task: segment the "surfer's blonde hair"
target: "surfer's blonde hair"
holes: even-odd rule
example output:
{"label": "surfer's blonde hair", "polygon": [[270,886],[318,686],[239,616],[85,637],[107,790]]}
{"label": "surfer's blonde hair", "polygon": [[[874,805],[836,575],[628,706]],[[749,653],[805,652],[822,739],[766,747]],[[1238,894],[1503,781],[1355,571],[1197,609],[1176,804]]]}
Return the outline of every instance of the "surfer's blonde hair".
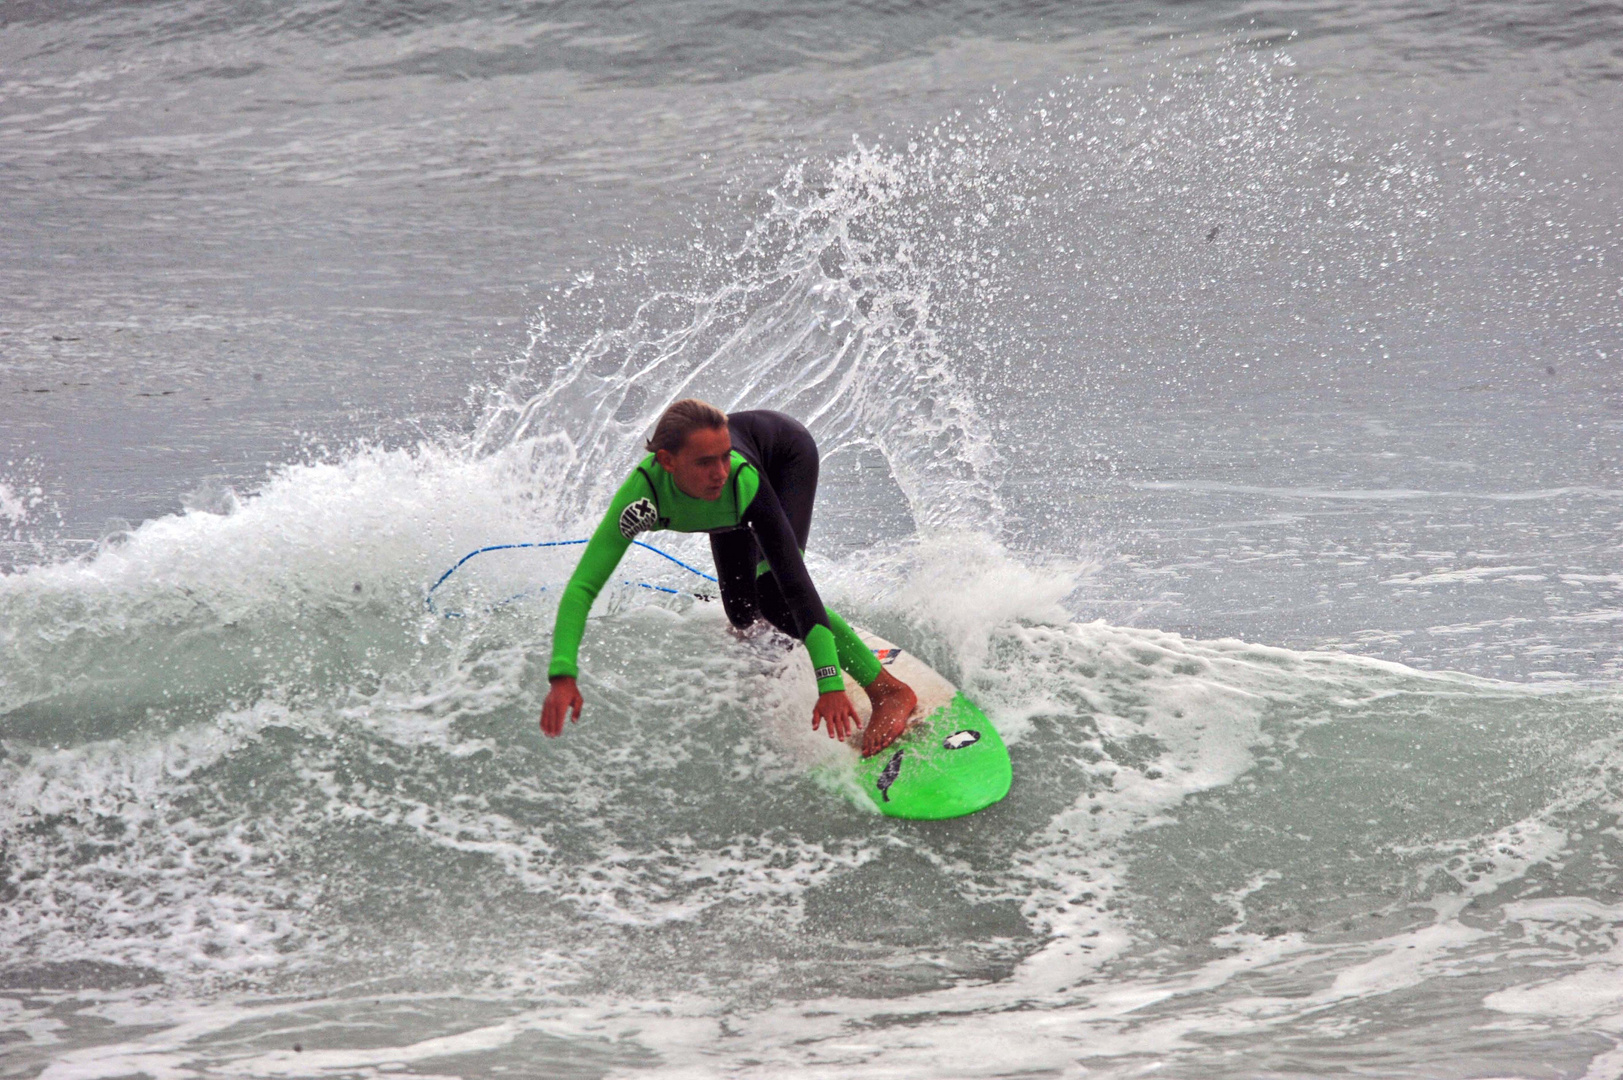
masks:
{"label": "surfer's blonde hair", "polygon": [[657,422],[651,436],[646,443],[646,450],[650,452],[665,450],[674,454],[680,452],[691,433],[697,430],[710,430],[727,427],[728,421],[726,414],[711,404],[698,399],[689,398],[676,401],[666,408]]}

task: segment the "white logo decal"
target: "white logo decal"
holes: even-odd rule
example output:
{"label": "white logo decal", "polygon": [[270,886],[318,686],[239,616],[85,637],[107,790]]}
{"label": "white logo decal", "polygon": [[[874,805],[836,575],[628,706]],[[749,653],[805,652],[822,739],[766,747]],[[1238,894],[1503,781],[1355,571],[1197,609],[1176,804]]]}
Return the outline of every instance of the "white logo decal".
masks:
{"label": "white logo decal", "polygon": [[654,528],[657,523],[657,513],[652,503],[645,497],[627,506],[620,516],[618,523],[619,529],[624,537],[631,540],[639,533]]}
{"label": "white logo decal", "polygon": [[943,741],[943,747],[950,750],[957,750],[973,744],[981,738],[980,732],[972,729],[966,729],[955,732]]}

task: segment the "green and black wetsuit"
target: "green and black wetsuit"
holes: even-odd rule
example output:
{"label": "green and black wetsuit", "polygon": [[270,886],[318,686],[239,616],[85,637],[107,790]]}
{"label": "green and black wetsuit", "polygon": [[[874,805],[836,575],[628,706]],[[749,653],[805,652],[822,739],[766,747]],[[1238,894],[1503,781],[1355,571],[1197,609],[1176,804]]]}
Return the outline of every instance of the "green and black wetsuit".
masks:
{"label": "green and black wetsuit", "polygon": [[823,605],[802,560],[819,471],[816,444],[803,426],[784,414],[764,410],[735,413],[728,418],[733,449],[729,479],[720,499],[708,502],[682,493],[651,453],[626,478],[592,537],[561,598],[557,615],[549,676],[576,676],[578,649],[590,607],[638,533],[659,529],[709,533],[724,605],[731,621],[742,628],[763,614],[778,629],[805,642],[821,693],[843,689],[840,667],[864,687],[878,677],[882,666],[841,617]]}

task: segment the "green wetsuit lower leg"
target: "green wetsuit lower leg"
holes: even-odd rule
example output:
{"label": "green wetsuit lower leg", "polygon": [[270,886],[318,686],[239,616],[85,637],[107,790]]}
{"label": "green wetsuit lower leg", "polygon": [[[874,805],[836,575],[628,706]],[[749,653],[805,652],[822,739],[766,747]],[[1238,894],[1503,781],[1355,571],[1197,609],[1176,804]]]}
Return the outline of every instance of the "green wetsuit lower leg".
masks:
{"label": "green wetsuit lower leg", "polygon": [[854,678],[859,685],[865,687],[874,682],[882,672],[882,665],[875,654],[840,615],[831,609],[825,608],[834,635],[840,667]]}

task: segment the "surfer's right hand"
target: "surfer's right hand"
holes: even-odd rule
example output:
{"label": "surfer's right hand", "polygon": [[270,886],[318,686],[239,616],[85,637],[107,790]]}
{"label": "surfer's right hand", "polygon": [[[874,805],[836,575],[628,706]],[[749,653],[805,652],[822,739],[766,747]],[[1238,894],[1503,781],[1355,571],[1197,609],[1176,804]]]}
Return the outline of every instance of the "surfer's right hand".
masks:
{"label": "surfer's right hand", "polygon": [[583,701],[574,678],[567,676],[552,677],[549,692],[545,700],[540,718],[540,730],[549,738],[562,734],[566,715],[570,715],[570,722],[578,722],[583,705]]}
{"label": "surfer's right hand", "polygon": [[842,690],[821,694],[814,709],[811,727],[816,731],[820,722],[824,723],[830,737],[845,740],[854,729],[862,727],[860,718],[846,693]]}

